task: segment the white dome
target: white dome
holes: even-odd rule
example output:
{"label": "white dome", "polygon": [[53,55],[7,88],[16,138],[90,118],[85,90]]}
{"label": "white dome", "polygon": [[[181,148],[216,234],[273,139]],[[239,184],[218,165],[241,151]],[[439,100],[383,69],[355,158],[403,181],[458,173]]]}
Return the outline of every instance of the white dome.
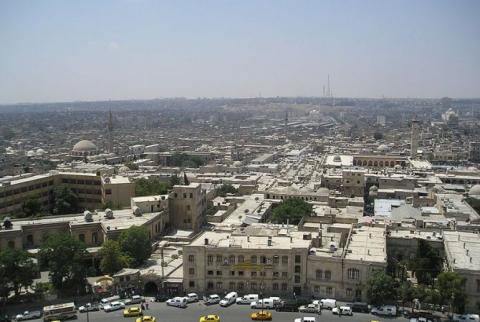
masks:
{"label": "white dome", "polygon": [[35,156],[35,152],[33,150],[29,150],[26,154],[27,157],[34,157]]}
{"label": "white dome", "polygon": [[43,149],[40,148],[36,150],[36,154],[37,156],[41,156],[45,154],[47,152]]}
{"label": "white dome", "polygon": [[389,146],[388,146],[385,144],[381,144],[377,149],[377,150],[382,151],[386,151],[390,149]]}
{"label": "white dome", "polygon": [[472,186],[469,191],[469,196],[471,196],[480,197],[480,184],[475,184],[477,185]]}
{"label": "white dome", "polygon": [[88,140],[82,140],[77,143],[74,146],[72,150],[75,152],[86,152],[95,151],[97,150],[97,146],[92,142]]}

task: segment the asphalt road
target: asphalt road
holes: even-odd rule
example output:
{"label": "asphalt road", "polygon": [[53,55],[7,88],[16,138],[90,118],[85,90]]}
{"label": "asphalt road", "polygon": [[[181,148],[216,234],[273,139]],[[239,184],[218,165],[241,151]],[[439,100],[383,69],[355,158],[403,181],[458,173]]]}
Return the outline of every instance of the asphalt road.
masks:
{"label": "asphalt road", "polygon": [[[250,316],[251,312],[258,311],[250,309],[249,305],[235,305],[225,308],[218,305],[207,306],[200,302],[196,303],[191,303],[188,307],[184,309],[166,306],[166,303],[149,303],[149,309],[144,311],[144,315],[151,315],[155,316],[158,322],[198,322],[200,317],[209,314],[216,314],[220,316],[221,322],[242,322],[251,321]],[[295,318],[306,316],[317,316],[317,321],[354,322],[369,322],[372,320],[376,320],[380,322],[404,322],[408,321],[404,317],[392,318],[382,318],[368,314],[360,313],[356,313],[352,316],[344,316],[340,317],[333,315],[327,310],[323,310],[321,315],[317,315],[308,313],[288,312],[278,312],[272,311],[273,321],[284,322],[293,322]],[[105,312],[101,311],[89,313],[89,321],[117,321],[134,322],[136,318],[123,318],[123,310],[113,312]],[[77,321],[87,321],[87,313],[79,313]],[[42,320],[31,320],[34,321],[44,321]]]}

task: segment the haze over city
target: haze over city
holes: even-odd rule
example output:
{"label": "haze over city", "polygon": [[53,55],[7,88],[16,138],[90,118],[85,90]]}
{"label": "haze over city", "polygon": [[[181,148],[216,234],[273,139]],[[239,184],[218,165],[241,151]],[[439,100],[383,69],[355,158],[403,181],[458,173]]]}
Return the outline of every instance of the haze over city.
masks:
{"label": "haze over city", "polygon": [[117,1],[7,1],[0,1],[0,104],[26,102],[84,101],[118,99],[149,99],[163,97],[232,97],[321,96],[330,74],[333,95],[339,97],[459,97],[468,98],[480,96],[480,44],[478,37],[480,30],[480,2],[474,1],[180,1],[121,0]]}

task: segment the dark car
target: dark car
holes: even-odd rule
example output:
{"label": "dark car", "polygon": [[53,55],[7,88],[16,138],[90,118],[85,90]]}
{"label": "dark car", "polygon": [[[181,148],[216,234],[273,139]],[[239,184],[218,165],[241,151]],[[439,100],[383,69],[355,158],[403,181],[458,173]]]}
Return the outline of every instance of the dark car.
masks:
{"label": "dark car", "polygon": [[369,306],[367,303],[361,302],[355,302],[353,303],[345,305],[348,306],[352,309],[353,312],[365,313],[369,313],[370,311]]}
{"label": "dark car", "polygon": [[155,302],[165,302],[170,298],[167,295],[159,294],[158,293],[155,297]]}
{"label": "dark car", "polygon": [[298,299],[296,300],[290,300],[282,301],[276,304],[275,306],[275,310],[279,312],[298,312],[300,306],[305,305],[307,305],[311,302],[308,300]]}

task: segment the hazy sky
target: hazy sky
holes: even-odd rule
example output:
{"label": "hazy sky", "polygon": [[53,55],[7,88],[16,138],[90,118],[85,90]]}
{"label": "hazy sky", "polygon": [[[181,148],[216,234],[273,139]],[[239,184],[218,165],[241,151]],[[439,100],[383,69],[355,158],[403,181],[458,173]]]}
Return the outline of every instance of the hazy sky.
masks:
{"label": "hazy sky", "polygon": [[347,1],[268,1],[264,0],[208,1],[201,0],[187,1],[112,0],[42,1],[0,0],[0,103],[174,97],[232,97],[275,96],[320,96],[329,73],[334,96],[369,97],[480,97],[480,0]]}

